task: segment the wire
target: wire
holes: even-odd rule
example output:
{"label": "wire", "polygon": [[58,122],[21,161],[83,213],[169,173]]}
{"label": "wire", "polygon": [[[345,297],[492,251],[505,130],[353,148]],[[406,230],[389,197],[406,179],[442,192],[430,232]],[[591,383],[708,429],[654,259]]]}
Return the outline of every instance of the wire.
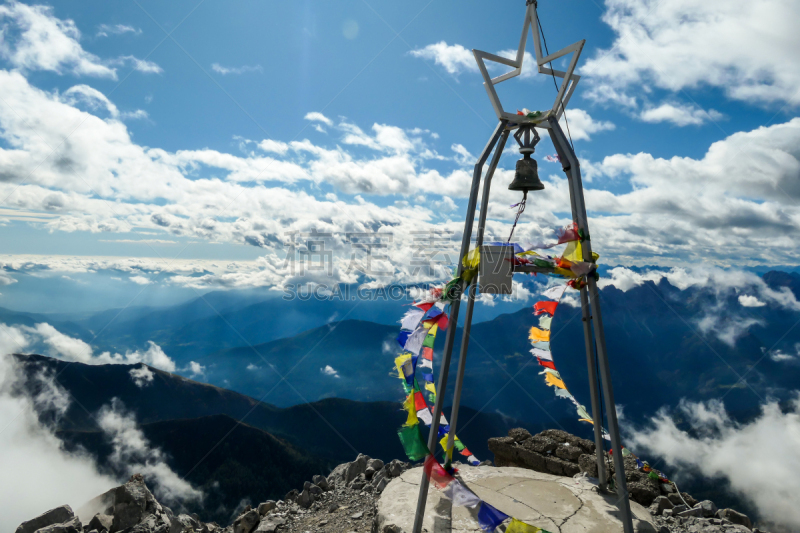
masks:
{"label": "wire", "polygon": [[[571,136],[571,134],[565,107],[563,101],[563,95],[560,99],[560,106],[563,110],[564,117],[568,133],[569,141],[574,153],[574,145]],[[549,56],[549,51],[546,40],[538,14],[538,10],[535,12],[537,20],[537,25],[542,38],[545,49],[546,55]],[[549,63],[552,79],[557,92],[559,91],[553,70],[552,60]],[[564,80],[568,82],[570,80]]]}
{"label": "wire", "polygon": [[521,214],[524,212],[526,204],[527,196],[527,191],[523,191],[523,197],[522,201],[518,205],[518,209],[513,226],[512,226],[510,234],[506,243],[509,244],[514,232]]}

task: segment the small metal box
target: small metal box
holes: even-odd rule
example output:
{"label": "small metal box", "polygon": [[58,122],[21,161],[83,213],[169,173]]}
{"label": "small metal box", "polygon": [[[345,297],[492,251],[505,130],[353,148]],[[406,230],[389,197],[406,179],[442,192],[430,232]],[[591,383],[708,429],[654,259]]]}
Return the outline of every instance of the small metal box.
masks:
{"label": "small metal box", "polygon": [[513,265],[513,246],[483,245],[480,251],[479,284],[480,293],[491,294],[511,295],[512,291]]}

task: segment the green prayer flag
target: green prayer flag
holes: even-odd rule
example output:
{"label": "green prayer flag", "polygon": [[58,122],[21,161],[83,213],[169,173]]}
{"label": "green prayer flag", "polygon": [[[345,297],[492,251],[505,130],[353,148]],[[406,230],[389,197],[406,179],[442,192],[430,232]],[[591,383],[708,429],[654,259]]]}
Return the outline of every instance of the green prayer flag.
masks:
{"label": "green prayer flag", "polygon": [[433,348],[436,336],[435,334],[427,334],[425,338],[423,343],[423,347],[426,347]]}
{"label": "green prayer flag", "polygon": [[455,440],[454,445],[458,452],[462,451],[467,447],[459,440]]}
{"label": "green prayer flag", "polygon": [[412,461],[417,461],[423,459],[430,453],[423,439],[419,428],[419,424],[407,427],[403,427],[397,432],[408,458]]}

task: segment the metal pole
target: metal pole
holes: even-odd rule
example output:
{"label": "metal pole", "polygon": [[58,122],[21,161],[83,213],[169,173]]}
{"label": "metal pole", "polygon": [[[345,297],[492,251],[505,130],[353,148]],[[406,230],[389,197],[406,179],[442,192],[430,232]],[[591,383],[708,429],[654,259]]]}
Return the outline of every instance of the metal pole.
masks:
{"label": "metal pole", "polygon": [[[611,380],[609,364],[606,349],[599,299],[596,282],[593,277],[588,277],[588,284],[594,334],[597,346],[597,354],[608,422],[608,428],[612,445],[617,491],[624,529],[624,533],[633,533],[632,518],[626,483],[623,457],[621,451],[621,443]],[[565,170],[569,173],[575,192],[575,206],[577,210],[577,224],[587,237],[590,236],[578,159],[568,143],[555,117],[549,117],[549,121],[551,137],[562,160]],[[591,261],[591,242],[588,238],[582,242],[583,261]]]}
{"label": "metal pole", "polygon": [[[428,441],[428,450],[435,450],[435,446],[438,440],[438,429],[446,388],[454,338],[457,327],[460,297],[451,302],[451,308],[449,320],[450,326],[447,331],[433,416]],[[475,166],[466,215],[465,228],[462,237],[461,249],[457,264],[457,276],[461,275],[463,271],[462,259],[468,252],[473,226],[479,188],[483,166],[506,126],[507,121],[501,120]],[[427,476],[423,469],[413,529],[413,533],[421,533],[422,523],[424,515],[429,484]]]}
{"label": "metal pole", "polygon": [[[451,415],[449,422],[450,426],[447,443],[446,454],[447,462],[451,462],[459,409],[468,348],[470,337],[471,324],[474,306],[477,281],[473,280],[468,289],[468,297],[459,358]],[[490,189],[492,178],[500,159],[510,132],[506,130],[502,134],[485,177],[480,208],[479,222],[476,240],[476,249],[480,250],[483,240],[489,202]]]}
{"label": "metal pole", "polygon": [[[604,450],[602,433],[603,421],[601,414],[599,386],[597,376],[596,363],[592,331],[590,323],[591,317],[587,288],[580,288],[582,318],[585,342],[585,346],[593,423],[593,428],[596,451],[596,457],[599,485],[602,490],[607,490],[607,475],[605,464]],[[574,182],[569,175],[572,166],[564,158],[565,174],[567,172],[573,222],[578,220],[578,211],[577,193],[574,186]],[[553,138],[554,145],[557,142]]]}

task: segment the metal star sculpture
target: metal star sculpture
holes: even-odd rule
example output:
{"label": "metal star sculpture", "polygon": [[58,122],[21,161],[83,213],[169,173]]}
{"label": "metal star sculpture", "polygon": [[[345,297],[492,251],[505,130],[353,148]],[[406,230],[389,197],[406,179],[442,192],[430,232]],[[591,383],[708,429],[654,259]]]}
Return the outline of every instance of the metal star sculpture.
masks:
{"label": "metal star sculpture", "polygon": [[[518,124],[532,124],[541,127],[547,127],[547,118],[553,114],[559,120],[580,78],[573,73],[585,42],[582,40],[543,58],[541,46],[538,20],[535,1],[528,1],[522,33],[516,59],[509,59],[493,54],[477,50],[473,50],[479,69],[485,81],[484,85],[494,109],[499,119]],[[494,85],[520,75],[522,68],[529,27],[532,28],[538,72],[550,76],[555,76],[563,79],[552,108],[548,111],[536,114],[532,117],[506,112],[503,108],[495,89]],[[491,78],[485,66],[485,59],[515,68],[513,70],[497,77]],[[570,53],[573,55],[566,72],[545,67],[544,65]]]}

